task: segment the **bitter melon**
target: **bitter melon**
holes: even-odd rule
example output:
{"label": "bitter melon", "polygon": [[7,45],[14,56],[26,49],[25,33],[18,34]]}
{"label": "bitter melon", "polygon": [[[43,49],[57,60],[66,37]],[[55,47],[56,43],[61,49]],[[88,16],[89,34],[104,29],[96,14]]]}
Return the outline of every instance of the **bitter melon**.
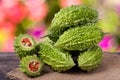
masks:
{"label": "bitter melon", "polygon": [[52,21],[51,25],[49,29],[49,34],[52,34],[49,36],[55,37],[59,37],[64,31],[69,29],[71,27],[75,27],[77,25],[83,25],[87,23],[92,23],[96,22],[97,19],[98,21],[98,12],[95,10],[89,7],[82,5],[83,6],[78,5],[74,5],[66,8],[61,9],[56,15],[55,13],[55,16]]}
{"label": "bitter melon", "polygon": [[49,43],[45,42],[41,42],[40,45],[40,51],[38,52],[39,56],[42,60],[43,62],[50,66],[51,66],[51,68],[59,72],[65,71],[70,69],[71,68],[75,65],[72,59],[71,55],[66,52],[62,52],[58,49],[57,49],[54,47]]}
{"label": "bitter melon", "polygon": [[[60,35],[59,35],[59,37],[54,36],[52,34],[49,34],[48,36],[53,42],[56,42],[59,39]],[[84,26],[91,26],[91,27],[95,27],[98,26],[97,22],[96,23],[87,23]],[[59,33],[63,33],[68,30],[67,29],[62,32]],[[83,27],[83,25],[81,25],[79,27]],[[73,27],[68,28],[69,29],[73,28]],[[74,26],[75,27],[75,26]]]}
{"label": "bitter melon", "polygon": [[22,59],[20,62],[20,70],[26,74],[27,75],[31,77],[39,76],[43,67],[44,63],[35,55],[31,56],[27,56],[23,58]]}
{"label": "bitter melon", "polygon": [[62,48],[66,50],[80,50],[81,51],[86,49],[90,47],[95,45],[100,42],[103,37],[103,31],[100,29],[96,27],[92,27],[88,25],[89,26],[77,27],[76,27],[64,32],[59,38],[55,44],[54,46],[57,47]]}
{"label": "bitter melon", "polygon": [[35,48],[35,51],[38,53],[40,50],[40,46],[41,42],[43,42],[51,44],[53,47],[54,43],[53,41],[48,38],[50,37],[43,37],[45,38],[41,38],[37,44]]}
{"label": "bitter melon", "polygon": [[80,54],[78,58],[78,66],[83,70],[87,71],[91,71],[97,68],[101,62],[102,58],[102,53],[103,55],[102,50],[100,47],[96,46],[95,46],[93,47],[92,47],[86,51]]}
{"label": "bitter melon", "polygon": [[14,48],[16,53],[20,58],[21,59],[27,55],[33,55],[34,53],[36,44],[34,39],[32,38],[33,37],[27,34],[21,34],[17,37],[16,38],[14,42]]}

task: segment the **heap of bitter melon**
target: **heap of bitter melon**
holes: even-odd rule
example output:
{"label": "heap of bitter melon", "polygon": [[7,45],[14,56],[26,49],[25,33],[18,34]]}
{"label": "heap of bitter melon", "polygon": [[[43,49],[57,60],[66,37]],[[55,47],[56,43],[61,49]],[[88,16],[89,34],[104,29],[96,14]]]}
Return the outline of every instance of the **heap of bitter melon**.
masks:
{"label": "heap of bitter melon", "polygon": [[100,29],[98,24],[96,24],[98,19],[98,12],[94,9],[90,8],[86,6],[82,6],[76,5],[65,8],[61,9],[55,16],[52,21],[50,28],[48,30],[48,36],[45,41],[39,40],[42,41],[37,44],[36,43],[33,38],[29,35],[24,34],[19,36],[15,39],[15,41],[14,45],[16,53],[21,59],[20,64],[20,68],[23,72],[29,76],[36,76],[40,75],[41,69],[42,71],[43,64],[46,64],[54,70],[60,72],[62,72],[70,69],[74,66],[78,64],[78,67],[85,71],[91,71],[95,69],[100,65],[102,58],[102,49],[96,45],[102,40],[103,36],[103,31]]}

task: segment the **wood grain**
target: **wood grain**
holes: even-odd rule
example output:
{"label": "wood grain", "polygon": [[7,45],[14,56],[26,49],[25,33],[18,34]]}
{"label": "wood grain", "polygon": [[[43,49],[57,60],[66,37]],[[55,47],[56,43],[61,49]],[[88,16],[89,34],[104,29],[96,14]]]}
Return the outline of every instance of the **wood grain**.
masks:
{"label": "wood grain", "polygon": [[6,78],[6,73],[18,67],[19,61],[18,57],[14,54],[16,53],[11,52],[7,53],[9,52],[5,53],[7,52],[2,53],[4,52],[0,52],[0,80],[8,80],[10,79]]}

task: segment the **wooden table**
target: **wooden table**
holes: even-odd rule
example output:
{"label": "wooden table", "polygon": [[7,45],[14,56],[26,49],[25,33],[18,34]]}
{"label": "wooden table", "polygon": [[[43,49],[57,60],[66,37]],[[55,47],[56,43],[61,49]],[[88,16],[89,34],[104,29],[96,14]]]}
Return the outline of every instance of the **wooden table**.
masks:
{"label": "wooden table", "polygon": [[[120,57],[119,53],[117,54],[118,53],[113,54],[115,53],[111,54],[113,53],[103,53],[106,55],[103,57],[103,61],[100,67],[101,68],[99,68],[96,70],[90,73],[79,73],[79,75],[77,71],[77,73],[73,71],[72,73],[59,73],[51,71],[47,73],[40,77],[40,79],[38,78],[34,79],[36,80],[61,80],[61,79],[59,79],[59,77],[63,77],[66,79],[62,79],[63,80],[69,79],[70,80],[81,80],[79,79],[84,80],[88,80],[89,77],[89,80],[101,80],[99,79],[104,80],[120,80]],[[10,80],[6,78],[6,73],[7,73],[16,68],[18,68],[19,60],[17,56],[16,57],[15,53],[0,53],[0,80]],[[18,72],[18,74],[21,73],[21,75],[25,76],[20,72]],[[75,78],[77,77],[80,79]],[[95,77],[94,78],[94,79],[91,78]],[[29,79],[32,80],[33,80],[33,79]],[[46,68],[45,70],[47,70]],[[56,75],[56,79],[55,77]],[[22,80],[24,80],[23,78]]]}
{"label": "wooden table", "polygon": [[0,53],[0,80],[10,80],[6,78],[6,73],[18,67],[19,61],[19,60],[15,54],[16,53],[9,52],[11,53]]}

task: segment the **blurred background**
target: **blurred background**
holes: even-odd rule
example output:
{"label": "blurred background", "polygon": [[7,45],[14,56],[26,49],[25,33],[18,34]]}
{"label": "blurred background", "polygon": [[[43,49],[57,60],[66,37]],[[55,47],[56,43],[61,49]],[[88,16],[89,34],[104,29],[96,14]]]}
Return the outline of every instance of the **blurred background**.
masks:
{"label": "blurred background", "polygon": [[23,33],[27,33],[31,35],[35,38],[36,41],[39,41],[40,37],[45,36],[47,32],[47,30],[50,25],[51,21],[53,18],[55,13],[56,13],[62,8],[72,5],[82,5],[84,4],[91,7],[96,8],[99,13],[99,22],[100,26],[99,26],[105,33],[109,33],[111,34],[106,34],[103,39],[98,45],[105,51],[114,52],[120,52],[120,1],[118,0],[0,0],[0,52],[14,52],[14,50],[13,45],[15,36],[19,36],[18,35]]}

